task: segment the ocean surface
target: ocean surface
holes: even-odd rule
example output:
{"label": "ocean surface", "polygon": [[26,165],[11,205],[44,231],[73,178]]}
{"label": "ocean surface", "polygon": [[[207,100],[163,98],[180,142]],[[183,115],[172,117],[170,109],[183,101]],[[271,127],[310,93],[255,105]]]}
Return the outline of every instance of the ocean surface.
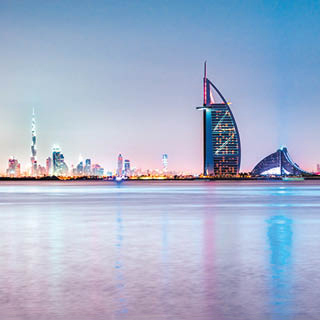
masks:
{"label": "ocean surface", "polygon": [[117,319],[140,320],[312,320],[320,320],[320,182],[151,182],[142,181],[117,184],[109,182],[0,182],[0,320],[102,320]]}

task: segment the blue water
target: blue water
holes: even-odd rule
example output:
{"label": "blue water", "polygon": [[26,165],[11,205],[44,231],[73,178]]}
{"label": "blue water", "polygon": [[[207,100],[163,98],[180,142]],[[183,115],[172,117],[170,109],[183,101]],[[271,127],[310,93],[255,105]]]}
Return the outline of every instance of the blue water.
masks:
{"label": "blue water", "polygon": [[0,182],[0,319],[47,320],[104,320],[112,319],[149,320],[283,320],[287,319],[304,320],[320,319],[319,291],[320,283],[320,183],[312,182],[147,182],[126,182],[120,185],[98,182],[83,183],[75,182]]}

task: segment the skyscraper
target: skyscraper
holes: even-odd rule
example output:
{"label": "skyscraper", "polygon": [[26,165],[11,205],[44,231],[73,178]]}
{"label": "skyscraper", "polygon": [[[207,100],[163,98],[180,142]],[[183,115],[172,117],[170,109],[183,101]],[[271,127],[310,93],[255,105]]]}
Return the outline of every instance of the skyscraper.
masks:
{"label": "skyscraper", "polygon": [[125,176],[129,177],[131,174],[130,164],[130,160],[126,159],[124,162],[124,170]]}
{"label": "skyscraper", "polygon": [[49,156],[46,160],[46,175],[48,175],[48,176],[52,174],[52,158],[50,157]]}
{"label": "skyscraper", "polygon": [[104,172],[104,169],[98,164],[93,164],[92,167],[92,175],[95,176],[101,176],[99,177],[103,176]]}
{"label": "skyscraper", "polygon": [[320,172],[320,164],[317,164],[317,172]]}
{"label": "skyscraper", "polygon": [[20,165],[18,161],[18,160],[13,157],[11,157],[8,161],[8,163],[7,176],[12,177],[16,177],[20,176]]}
{"label": "skyscraper", "polygon": [[206,66],[206,61],[204,67],[203,92],[203,106],[196,108],[199,110],[203,110],[203,123],[204,157],[204,175],[209,176],[217,175],[221,176],[228,175],[234,175],[238,174],[240,167],[241,154],[240,139],[236,123],[228,103],[216,87],[207,77]]}
{"label": "skyscraper", "polygon": [[83,175],[84,171],[83,163],[84,162],[80,161],[76,168],[77,175]]}
{"label": "skyscraper", "polygon": [[163,172],[166,173],[168,168],[168,156],[167,154],[163,154],[162,156]]}
{"label": "skyscraper", "polygon": [[85,164],[84,171],[85,175],[89,176],[90,174],[91,176],[92,171],[91,173],[92,169],[91,171],[91,159],[87,159],[85,160]]}
{"label": "skyscraper", "polygon": [[31,133],[32,137],[31,146],[31,159],[30,157],[31,163],[31,175],[33,176],[37,175],[37,158],[36,137],[36,129],[35,112],[33,107],[32,120],[32,128]]}
{"label": "skyscraper", "polygon": [[59,146],[55,145],[53,148],[53,153],[52,157],[53,161],[53,173],[55,176],[59,176],[66,175],[68,172],[68,168],[64,160],[64,157]]}
{"label": "skyscraper", "polygon": [[123,158],[121,154],[118,155],[117,164],[117,176],[121,177],[122,176],[123,166]]}

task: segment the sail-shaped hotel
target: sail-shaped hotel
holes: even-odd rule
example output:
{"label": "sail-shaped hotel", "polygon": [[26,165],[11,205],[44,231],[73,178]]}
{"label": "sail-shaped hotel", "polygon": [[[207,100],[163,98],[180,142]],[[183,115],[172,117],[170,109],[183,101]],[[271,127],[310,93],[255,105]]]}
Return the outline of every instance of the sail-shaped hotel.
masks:
{"label": "sail-shaped hotel", "polygon": [[206,66],[206,61],[204,67],[203,92],[203,106],[196,108],[199,110],[203,110],[204,165],[204,170],[203,174],[206,176],[217,176],[236,175],[239,173],[241,156],[240,138],[236,123],[228,103],[216,87],[207,77]]}

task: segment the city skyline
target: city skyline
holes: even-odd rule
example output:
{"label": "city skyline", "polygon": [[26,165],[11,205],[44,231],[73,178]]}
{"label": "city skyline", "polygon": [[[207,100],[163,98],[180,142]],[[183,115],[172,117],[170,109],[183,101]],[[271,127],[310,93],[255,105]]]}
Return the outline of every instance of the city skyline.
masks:
{"label": "city skyline", "polygon": [[[241,150],[239,132],[234,118],[228,102],[226,100],[221,93],[207,77],[207,63],[205,60],[204,65],[203,92],[203,105],[195,108],[203,112],[203,176],[211,176],[238,175],[241,161]],[[8,159],[8,166],[6,170],[6,176],[12,177],[29,176],[33,177],[42,176],[108,176],[127,177],[146,174],[153,172],[157,175],[168,175],[168,154],[162,154],[162,169],[147,168],[144,172],[140,169],[131,169],[131,163],[129,159],[124,159],[122,155],[118,153],[116,170],[114,172],[110,171],[105,172],[103,168],[98,164],[92,164],[90,158],[87,158],[84,163],[83,158],[80,153],[78,164],[71,164],[70,170],[59,145],[52,146],[52,157],[46,158],[45,166],[42,166],[37,160],[37,144],[36,121],[35,109],[33,107],[31,122],[31,146],[30,167],[22,169],[18,159],[12,156]],[[253,176],[269,174],[272,175],[292,175],[309,174],[292,161],[285,146],[276,151],[262,160],[250,171]],[[316,170],[312,170],[312,172],[319,172],[320,165],[317,164]],[[181,172],[181,174],[190,174],[187,172]]]}
{"label": "city skyline", "polygon": [[140,168],[131,167],[131,161],[128,159],[124,159],[121,154],[118,155],[117,160],[117,165],[116,170],[105,170],[100,164],[92,162],[91,158],[87,158],[84,160],[81,154],[79,156],[78,162],[69,164],[69,166],[59,145],[54,144],[52,148],[51,153],[46,159],[44,165],[37,160],[37,142],[36,119],[35,108],[32,109],[31,132],[31,150],[30,163],[25,168],[21,168],[21,164],[18,159],[14,156],[9,157],[7,166],[5,173],[0,171],[0,176],[13,177],[51,177],[49,176],[79,177],[83,176],[90,177],[110,177],[115,176],[123,178],[123,177],[130,178],[128,177],[139,175],[139,176],[152,174],[160,176],[166,175],[171,176],[177,174],[182,174],[182,172],[178,172],[168,171],[168,154],[162,154],[161,162],[162,168],[160,169],[150,168],[143,170]]}
{"label": "city skyline", "polygon": [[[5,172],[9,156],[14,155],[24,169],[30,161],[30,110],[35,107],[37,115],[37,160],[43,165],[55,143],[61,147],[68,162],[76,164],[79,154],[94,159],[108,170],[116,168],[115,155],[122,153],[140,168],[161,168],[161,154],[170,154],[170,169],[196,173],[202,173],[202,116],[193,109],[201,99],[202,62],[209,60],[211,80],[232,102],[232,110],[240,132],[242,153],[241,171],[249,171],[266,155],[283,146],[287,146],[292,156],[305,170],[314,171],[320,158],[320,150],[317,146],[317,124],[320,113],[318,106],[319,68],[318,60],[320,45],[315,36],[320,29],[319,6],[315,0],[304,3],[271,2],[246,5],[233,1],[226,7],[219,1],[213,4],[202,1],[186,4],[182,7],[175,3],[131,3],[123,6],[119,3],[91,5],[84,1],[57,3],[2,1],[0,5],[0,40],[4,44],[0,56],[0,66],[2,70],[0,104],[3,119],[0,129],[2,140],[0,155],[0,171]],[[305,110],[308,106],[308,119],[301,122],[301,110]],[[228,27],[224,24],[228,16]]]}

